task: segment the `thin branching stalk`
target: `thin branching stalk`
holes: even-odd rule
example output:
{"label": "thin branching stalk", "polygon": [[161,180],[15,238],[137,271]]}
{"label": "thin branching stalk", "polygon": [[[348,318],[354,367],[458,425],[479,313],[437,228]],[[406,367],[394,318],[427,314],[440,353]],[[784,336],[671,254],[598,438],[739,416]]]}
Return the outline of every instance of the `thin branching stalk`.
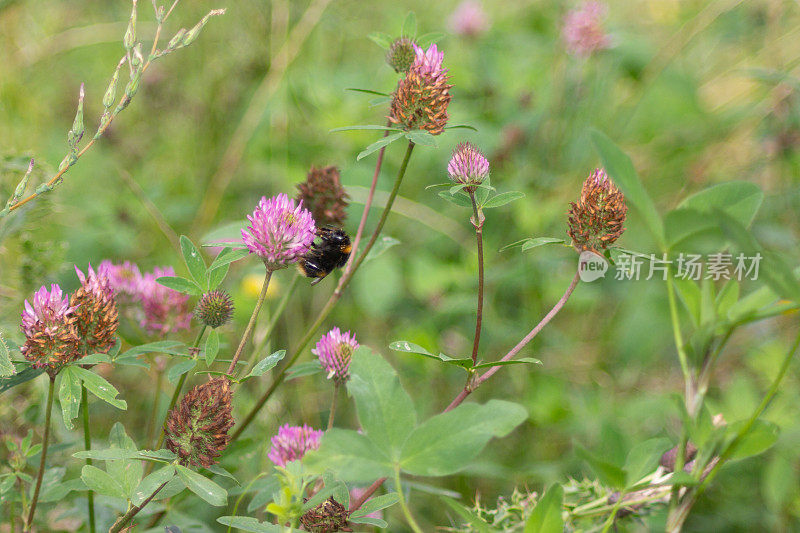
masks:
{"label": "thin branching stalk", "polygon": [[[693,378],[688,362],[688,358],[681,330],[671,269],[667,273],[667,288],[671,322],[677,352],[685,384],[685,396],[684,400],[687,410],[690,414],[694,409],[695,401]],[[674,469],[679,472],[684,469],[686,447],[688,442],[687,429],[683,427],[677,451]],[[671,517],[678,507],[680,497],[680,487],[674,486],[671,491],[669,503],[669,514]]]}
{"label": "thin branching stalk", "polygon": [[316,331],[322,324],[338,302],[344,290],[374,245],[382,230],[397,195],[408,165],[414,146],[414,142],[409,142],[406,152],[393,187],[379,221],[369,241],[364,250],[355,261],[351,270],[343,274],[337,287],[315,320],[296,347],[291,358],[280,370],[267,390],[259,399],[231,436],[231,441],[235,441],[254,419],[257,414],[263,407],[277,388],[284,380],[288,369],[292,366],[311,340]]}
{"label": "thin branching stalk", "polygon": [[27,530],[32,530],[33,523],[45,468],[49,441],[50,431],[51,414],[54,396],[55,379],[55,375],[49,375],[49,384],[46,405],[44,435],[39,468],[33,496],[31,502],[27,519]]}
{"label": "thin branching stalk", "polygon": [[267,268],[261,291],[248,324],[243,335],[228,369],[227,374],[232,375],[245,346],[249,340],[255,326],[256,320],[262,306],[265,300],[267,292],[273,271],[271,269]]}
{"label": "thin branching stalk", "polygon": [[470,190],[469,195],[471,200],[473,211],[472,223],[475,228],[477,245],[478,259],[478,290],[477,299],[476,322],[472,353],[472,359],[473,365],[477,364],[477,358],[480,340],[482,324],[484,295],[484,258],[482,232],[485,218],[476,201],[474,191]]}
{"label": "thin branching stalk", "polygon": [[125,514],[117,520],[109,530],[109,533],[119,533],[135,516],[143,508],[167,485],[168,481],[162,484],[146,499],[139,505],[131,507]]}
{"label": "thin branching stalk", "polygon": [[[578,269],[565,293],[541,321],[513,348],[500,360],[507,361],[512,359],[553,319],[564,306],[580,280],[580,269]],[[467,396],[487,380],[502,367],[500,366],[493,366],[489,370],[479,377],[467,384],[459,394],[443,412],[447,412],[460,405]]]}
{"label": "thin branching stalk", "polygon": [[[580,264],[570,284],[564,294],[561,298],[541,321],[534,327],[532,331],[504,356],[501,360],[506,361],[511,359],[541,331],[563,307],[566,303],[580,280]],[[471,380],[443,412],[447,412],[453,409],[462,403],[465,398],[476,388],[492,376],[501,366],[494,366],[484,374],[473,381]],[[380,478],[373,483],[358,500],[351,505],[350,513],[357,509],[385,482],[387,478]]]}
{"label": "thin branching stalk", "polygon": [[[83,418],[84,447],[85,451],[91,451],[91,428],[89,419],[88,400],[88,394],[86,388],[81,384],[81,407]],[[87,508],[88,518],[87,522],[90,533],[95,533],[96,529],[94,503],[94,491],[88,489],[87,494]],[[93,462],[92,459],[87,457],[85,460],[86,465],[91,466]]]}
{"label": "thin branching stalk", "polygon": [[611,529],[614,524],[616,516],[618,512],[622,505],[623,501],[624,493],[621,493],[617,501],[614,505],[608,518],[605,523],[601,533],[608,533]]}
{"label": "thin branching stalk", "polygon": [[[102,120],[97,132],[92,136],[84,147],[75,153],[73,163],[65,165],[42,187],[25,198],[20,200],[8,207],[8,211],[10,212],[20,208],[32,200],[36,198],[43,192],[51,190],[62,178],[65,173],[85,154],[106,131],[119,113],[127,106],[131,99],[130,95],[125,94],[121,99],[119,103],[106,119]],[[171,13],[177,3],[176,0],[160,22],[158,23],[152,45],[151,51],[143,65],[138,75],[142,77],[156,57],[157,46],[164,23]],[[126,62],[131,63],[129,58],[123,57],[119,64]]]}

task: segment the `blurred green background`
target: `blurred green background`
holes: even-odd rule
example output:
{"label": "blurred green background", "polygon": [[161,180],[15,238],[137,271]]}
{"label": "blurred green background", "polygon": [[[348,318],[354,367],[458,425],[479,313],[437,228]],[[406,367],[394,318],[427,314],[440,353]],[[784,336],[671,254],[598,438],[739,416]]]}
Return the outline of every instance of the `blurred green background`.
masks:
{"label": "blurred green background", "polygon": [[[132,103],[54,191],[14,216],[0,235],[0,327],[18,341],[21,302],[43,283],[58,282],[70,291],[78,285],[71,266],[131,259],[146,271],[159,264],[183,268],[174,244],[181,233],[198,242],[213,229],[244,219],[262,195],[293,192],[311,165],[338,165],[352,198],[346,229],[355,233],[376,156],[356,162],[356,154],[380,135],[375,132],[329,133],[332,128],[356,124],[383,124],[387,110],[349,87],[392,91],[398,77],[383,61],[383,51],[365,36],[375,30],[397,36],[407,11],[415,11],[420,33],[447,32],[439,42],[452,78],[451,124],[471,124],[479,131],[452,130],[439,137],[439,148],[416,148],[386,233],[402,242],[362,269],[320,335],[333,325],[354,331],[360,342],[384,352],[423,411],[434,415],[464,386],[461,371],[386,349],[391,341],[404,339],[455,356],[469,352],[474,321],[476,253],[467,212],[443,201],[427,185],[444,182],[450,151],[461,140],[471,140],[486,152],[492,164],[492,183],[500,191],[523,190],[527,198],[489,212],[485,228],[488,294],[481,349],[484,359],[499,359],[561,296],[575,270],[576,254],[563,246],[498,252],[504,245],[530,236],[566,236],[566,208],[598,160],[586,134],[590,126],[602,130],[630,154],[651,195],[663,211],[710,184],[736,179],[757,183],[767,195],[754,227],[759,239],[797,265],[800,84],[794,77],[800,57],[800,6],[789,0],[610,0],[607,23],[614,47],[583,60],[567,54],[559,34],[570,3],[555,1],[483,1],[490,29],[473,39],[448,33],[448,18],[459,2],[403,2],[205,0],[179,4],[167,25],[167,40],[180,26],[190,27],[210,9],[226,7],[226,15],[210,20],[197,42],[154,63]],[[530,420],[510,436],[494,443],[466,472],[434,483],[488,504],[517,487],[533,490],[591,472],[572,452],[573,442],[615,456],[648,437],[667,436],[677,441],[678,415],[671,397],[684,388],[669,326],[663,283],[606,281],[580,285],[564,311],[522,354],[543,360],[543,367],[504,369],[474,395],[476,401],[496,397],[519,401],[530,410]],[[0,191],[8,197],[31,156],[37,159],[37,180],[51,176],[64,155],[80,83],[85,83],[87,136],[102,111],[101,98],[120,55],[131,4],[115,0],[0,0]],[[800,529],[798,373],[794,368],[767,417],[784,428],[778,444],[763,456],[727,467],[686,523],[689,531],[788,531]],[[708,403],[730,422],[745,417],[758,401],[784,350],[783,338],[796,324],[796,314],[751,326],[735,335],[720,366]],[[244,479],[267,466],[267,442],[282,422],[323,426],[331,391],[319,375],[285,384],[248,431],[247,466],[225,464]],[[100,436],[119,419],[141,443],[154,392],[138,370],[110,376],[130,405],[126,414],[97,405]],[[301,281],[269,344],[273,349],[293,347],[336,283],[331,278],[312,288]],[[44,381],[7,393],[0,404],[0,432],[12,436],[40,426]],[[228,351],[236,344],[255,300],[262,267],[252,259],[235,265],[224,285],[237,300],[237,322],[222,330]],[[416,495],[411,500],[427,530],[450,522],[438,500]],[[631,212],[620,245],[648,253],[655,251],[636,213]],[[236,394],[236,415],[243,416],[269,383],[267,376],[244,385]],[[404,152],[399,143],[388,148],[379,188],[387,192]],[[56,420],[55,441],[68,444],[53,461],[66,461],[81,439]],[[295,274],[291,269],[277,273],[268,306],[274,307]],[[150,2],[140,1],[139,35],[151,35],[155,27]],[[213,525],[213,510],[187,499],[180,510]],[[65,516],[82,516],[83,501],[58,503]],[[352,408],[344,407],[338,424],[355,424]]]}

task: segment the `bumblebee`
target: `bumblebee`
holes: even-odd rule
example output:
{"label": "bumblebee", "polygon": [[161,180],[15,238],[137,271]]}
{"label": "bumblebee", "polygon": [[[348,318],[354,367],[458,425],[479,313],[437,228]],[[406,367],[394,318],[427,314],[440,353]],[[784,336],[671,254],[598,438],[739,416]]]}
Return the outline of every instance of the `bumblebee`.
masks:
{"label": "bumblebee", "polygon": [[298,263],[298,270],[307,277],[316,278],[310,283],[313,285],[319,282],[336,268],[341,268],[346,264],[352,249],[350,238],[344,230],[330,226],[325,226],[317,229],[316,233],[320,243],[314,242],[309,250]]}

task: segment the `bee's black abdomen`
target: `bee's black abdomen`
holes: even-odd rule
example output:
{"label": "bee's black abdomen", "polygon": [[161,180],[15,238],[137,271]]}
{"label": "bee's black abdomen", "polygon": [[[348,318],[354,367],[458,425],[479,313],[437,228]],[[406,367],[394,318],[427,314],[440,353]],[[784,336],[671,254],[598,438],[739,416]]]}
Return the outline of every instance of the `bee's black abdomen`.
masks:
{"label": "bee's black abdomen", "polygon": [[336,268],[340,268],[344,266],[349,258],[351,247],[350,239],[346,232],[340,229],[327,226],[316,229],[320,242],[312,244],[311,248],[298,264],[298,269],[307,277],[316,278],[311,284],[315,284]]}

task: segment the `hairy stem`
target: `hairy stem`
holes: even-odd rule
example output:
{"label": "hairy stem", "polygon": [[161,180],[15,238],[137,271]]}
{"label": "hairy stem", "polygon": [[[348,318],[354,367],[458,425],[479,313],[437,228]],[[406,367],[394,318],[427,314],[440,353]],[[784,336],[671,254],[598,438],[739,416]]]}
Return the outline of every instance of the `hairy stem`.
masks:
{"label": "hairy stem", "polygon": [[27,519],[27,530],[32,530],[33,523],[45,467],[49,441],[50,431],[51,414],[53,403],[55,380],[55,375],[49,375],[49,382],[48,393],[46,403],[45,424],[43,442],[41,453],[40,463],[34,493],[31,502]]}
{"label": "hairy stem", "polygon": [[265,299],[273,271],[267,267],[265,278],[263,282],[261,291],[250,319],[241,340],[228,369],[226,374],[233,375],[237,363],[243,351],[244,347],[249,340],[255,325],[257,317]]}
{"label": "hairy stem", "polygon": [[[81,406],[83,418],[84,447],[86,451],[91,451],[91,428],[89,420],[88,401],[88,396],[86,388],[81,384]],[[88,489],[87,494],[87,508],[88,518],[87,522],[90,533],[95,533],[96,529],[94,503],[94,491]],[[85,464],[91,466],[93,461],[89,458],[85,458]]]}
{"label": "hairy stem", "polygon": [[484,217],[482,211],[478,208],[475,197],[474,191],[470,190],[469,195],[471,200],[473,211],[472,223],[475,228],[478,254],[478,288],[477,301],[476,322],[472,354],[472,359],[473,365],[477,364],[477,357],[481,333],[483,312],[484,290],[484,258],[482,233],[484,221]]}
{"label": "hairy stem", "polygon": [[168,481],[162,484],[146,499],[139,505],[131,507],[125,514],[117,520],[109,530],[109,533],[119,533],[135,516],[143,508],[167,485]]}
{"label": "hairy stem", "polygon": [[277,388],[285,378],[287,370],[291,368],[310,341],[315,333],[336,305],[341,297],[343,291],[374,245],[383,228],[398,192],[407,168],[414,146],[414,142],[409,142],[407,149],[392,190],[377,226],[364,250],[355,261],[351,270],[342,275],[337,287],[313,323],[309,328],[294,350],[293,355],[277,374],[267,391],[263,394],[243,420],[231,437],[231,441],[235,441],[254,419],[257,414],[263,407]]}

